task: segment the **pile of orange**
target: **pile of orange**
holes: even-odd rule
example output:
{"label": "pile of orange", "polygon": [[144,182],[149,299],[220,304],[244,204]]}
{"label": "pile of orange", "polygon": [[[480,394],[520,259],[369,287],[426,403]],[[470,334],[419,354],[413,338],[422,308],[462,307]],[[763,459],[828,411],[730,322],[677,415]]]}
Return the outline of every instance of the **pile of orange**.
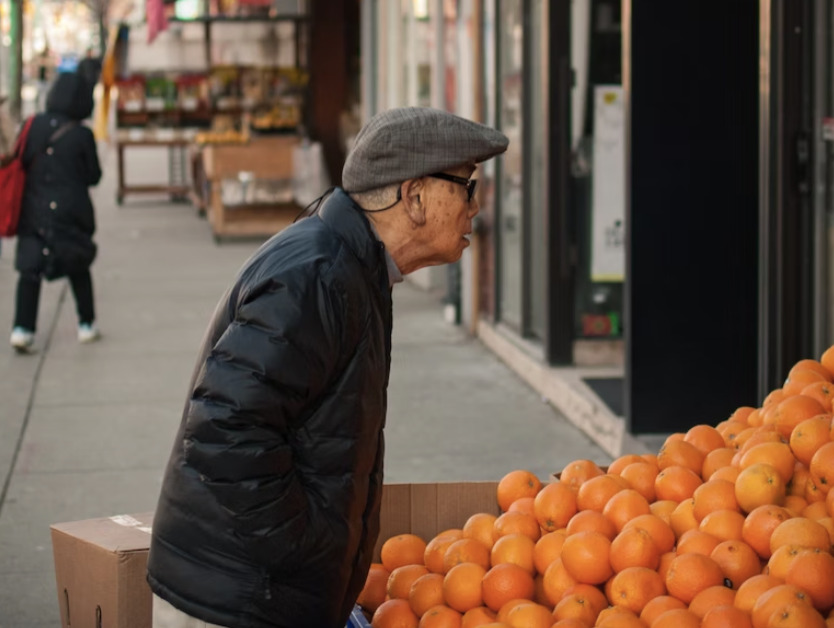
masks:
{"label": "pile of orange", "polygon": [[759,407],[740,407],[716,426],[700,425],[668,437],[657,454],[619,456],[605,469],[588,460],[571,461],[551,482],[544,483],[528,470],[512,470],[499,481],[496,498],[501,514],[475,513],[457,529],[444,530],[427,541],[409,533],[392,537],[382,544],[381,562],[373,565],[358,603],[371,615],[373,628],[474,628],[478,626],[522,628],[731,628],[834,628],[834,427],[834,350],[832,346],[817,360],[801,360],[789,372],[784,386],[768,394]]}

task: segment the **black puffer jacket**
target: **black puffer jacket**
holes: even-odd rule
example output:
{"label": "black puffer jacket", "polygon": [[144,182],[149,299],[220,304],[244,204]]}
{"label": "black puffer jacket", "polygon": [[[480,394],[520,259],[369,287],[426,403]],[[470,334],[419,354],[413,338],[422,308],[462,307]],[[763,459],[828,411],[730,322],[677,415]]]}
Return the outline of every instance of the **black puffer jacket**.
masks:
{"label": "black puffer jacket", "polygon": [[[23,155],[23,163],[26,170],[26,181],[18,230],[16,265],[17,271],[41,273],[46,265],[49,247],[65,239],[75,246],[80,239],[83,245],[91,246],[95,225],[94,209],[87,189],[100,181],[101,173],[93,132],[80,122],[90,116],[93,108],[93,99],[90,85],[77,74],[59,74],[48,95],[46,112],[35,116]],[[63,125],[70,122],[74,125],[50,146],[49,139]],[[74,272],[83,268],[64,268],[63,272]]]}
{"label": "black puffer jacket", "polygon": [[391,297],[383,245],[374,237],[368,220],[343,191],[337,189],[318,213],[276,234],[246,263],[214,313],[198,359],[182,421],[165,474],[153,526],[148,579],[153,591],[188,615],[229,627],[342,628],[367,575],[377,537],[382,480],[383,438],[390,361]]}

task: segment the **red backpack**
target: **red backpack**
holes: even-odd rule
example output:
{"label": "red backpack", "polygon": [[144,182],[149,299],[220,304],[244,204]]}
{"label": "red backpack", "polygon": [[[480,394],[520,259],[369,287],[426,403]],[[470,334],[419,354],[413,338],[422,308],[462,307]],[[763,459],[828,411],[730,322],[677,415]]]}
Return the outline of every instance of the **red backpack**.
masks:
{"label": "red backpack", "polygon": [[33,120],[31,116],[25,123],[16,141],[12,154],[4,157],[0,161],[0,237],[10,237],[16,235],[24,190],[26,173],[23,166],[23,155],[28,135]]}

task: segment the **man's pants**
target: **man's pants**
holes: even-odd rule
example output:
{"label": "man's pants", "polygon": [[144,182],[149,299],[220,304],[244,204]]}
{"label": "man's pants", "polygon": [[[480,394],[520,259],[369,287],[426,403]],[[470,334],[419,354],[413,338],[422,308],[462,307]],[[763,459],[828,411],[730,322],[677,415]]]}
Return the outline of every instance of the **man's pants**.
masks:
{"label": "man's pants", "polygon": [[154,594],[153,603],[152,628],[224,628],[215,624],[210,624],[192,617],[175,608],[166,601]]}

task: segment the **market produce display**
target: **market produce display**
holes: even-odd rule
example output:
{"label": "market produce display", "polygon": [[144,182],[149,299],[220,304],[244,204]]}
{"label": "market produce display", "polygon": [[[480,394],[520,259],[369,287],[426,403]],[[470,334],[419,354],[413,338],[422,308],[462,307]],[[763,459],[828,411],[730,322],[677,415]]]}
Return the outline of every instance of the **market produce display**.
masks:
{"label": "market produce display", "polygon": [[783,387],[769,393],[759,407],[740,407],[716,425],[702,424],[669,436],[656,454],[623,454],[604,469],[588,459],[572,461],[551,478],[543,479],[524,469],[509,471],[496,486],[498,513],[474,512],[456,528],[443,530],[430,539],[403,533],[385,539],[358,601],[375,628],[473,628],[477,627],[544,628],[638,627],[649,628],[834,628],[834,423],[831,418],[834,395],[834,350],[832,346],[817,360],[803,359],[791,368]]}

